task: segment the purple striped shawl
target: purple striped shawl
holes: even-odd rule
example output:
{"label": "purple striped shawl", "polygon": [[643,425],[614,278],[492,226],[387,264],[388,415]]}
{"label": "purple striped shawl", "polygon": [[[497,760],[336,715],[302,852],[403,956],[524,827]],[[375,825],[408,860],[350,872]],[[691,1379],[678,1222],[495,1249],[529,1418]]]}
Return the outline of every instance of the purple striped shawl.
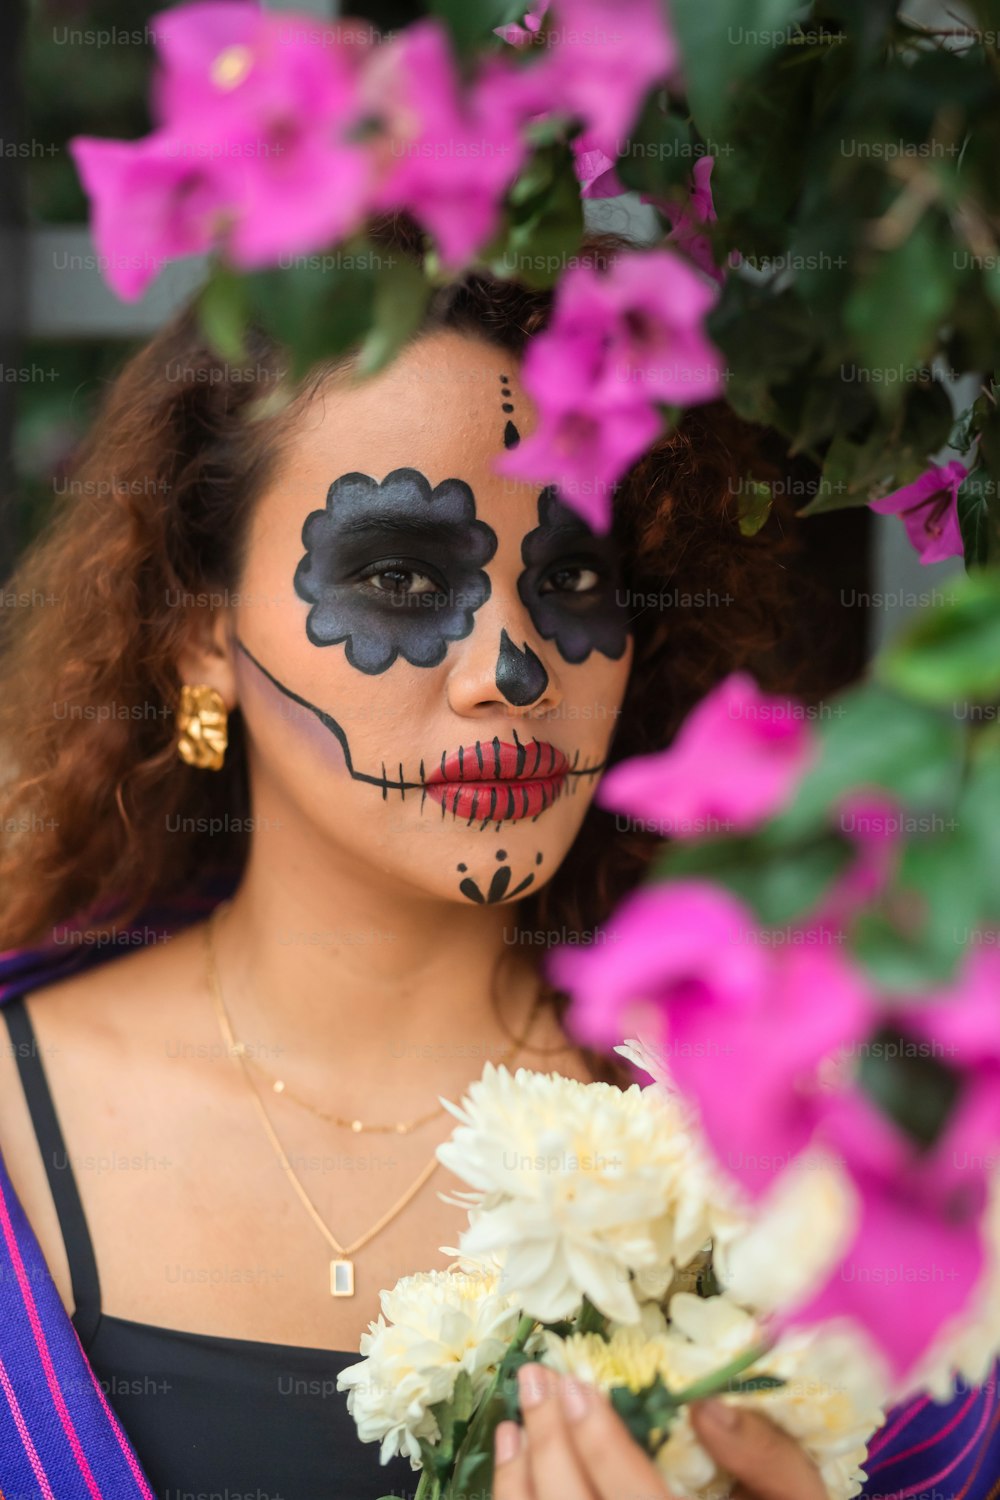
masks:
{"label": "purple striped shawl", "polygon": [[[0,1156],[0,1500],[154,1500],[152,1489],[81,1348]],[[871,1444],[865,1500],[1000,1500],[1000,1404],[997,1393],[999,1366],[984,1387],[962,1391],[947,1405],[921,1396],[893,1410]],[[47,948],[0,953],[0,1003],[175,931],[204,915],[232,888],[232,878],[221,876],[183,900],[147,909],[127,928],[119,929],[118,941],[102,947],[67,941]]]}

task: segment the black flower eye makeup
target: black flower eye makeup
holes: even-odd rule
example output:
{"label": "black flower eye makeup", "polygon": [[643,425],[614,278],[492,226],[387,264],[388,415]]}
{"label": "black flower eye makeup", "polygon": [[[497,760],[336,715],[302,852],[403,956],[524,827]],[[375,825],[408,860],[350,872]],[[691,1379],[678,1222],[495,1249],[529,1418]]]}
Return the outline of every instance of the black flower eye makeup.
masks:
{"label": "black flower eye makeup", "polygon": [[296,594],[311,605],[306,622],[307,637],[317,647],[344,643],[349,664],[370,676],[384,672],[400,655],[413,666],[434,666],[443,661],[449,642],[468,636],[473,627],[475,611],[490,597],[491,586],[484,567],[496,551],[497,537],[491,528],[477,519],[473,491],[464,481],[449,478],[435,487],[416,469],[400,467],[380,481],[357,472],[341,476],[329,487],[325,508],[309,514],[301,535],[306,551],[293,576]]}
{"label": "black flower eye makeup", "polygon": [[620,564],[614,538],[595,534],[577,514],[560,502],[551,486],[538,496],[539,525],[525,536],[521,550],[525,568],[517,581],[518,593],[542,639],[554,641],[562,657],[571,664],[584,662],[593,650],[613,660],[619,660],[626,649],[630,633],[628,611],[620,599]]}
{"label": "black flower eye makeup", "polygon": [[601,572],[592,566],[581,564],[566,564],[554,570],[541,580],[538,587],[539,593],[563,593],[594,594],[605,580]]}
{"label": "black flower eye makeup", "polygon": [[419,598],[428,604],[447,603],[447,591],[444,585],[429,574],[419,571],[419,565],[401,561],[389,562],[380,562],[359,575],[359,581],[367,585],[375,592],[389,595],[396,601],[406,598]]}

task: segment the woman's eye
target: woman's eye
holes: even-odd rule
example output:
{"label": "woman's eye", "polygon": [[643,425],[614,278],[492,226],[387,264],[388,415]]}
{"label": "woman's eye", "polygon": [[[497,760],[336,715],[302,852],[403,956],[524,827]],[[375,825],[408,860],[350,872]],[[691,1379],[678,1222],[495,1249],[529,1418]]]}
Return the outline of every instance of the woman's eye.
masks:
{"label": "woman's eye", "polygon": [[428,575],[413,568],[397,565],[378,567],[364,576],[361,581],[368,589],[396,598],[444,594],[441,586]]}
{"label": "woman's eye", "polygon": [[577,565],[555,569],[548,574],[540,589],[541,593],[554,592],[582,594],[592,592],[598,587],[601,581],[601,576],[594,568],[582,565]]}

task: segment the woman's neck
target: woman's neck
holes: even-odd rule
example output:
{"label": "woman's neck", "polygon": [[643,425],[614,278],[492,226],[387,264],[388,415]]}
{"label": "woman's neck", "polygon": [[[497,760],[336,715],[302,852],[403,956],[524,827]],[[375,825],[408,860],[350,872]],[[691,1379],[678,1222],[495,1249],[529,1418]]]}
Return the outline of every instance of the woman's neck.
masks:
{"label": "woman's neck", "polygon": [[[338,860],[326,850],[299,848],[296,859],[280,859],[272,840],[256,841],[239,888],[215,927],[217,971],[233,1030],[268,1071],[283,1078],[289,1088],[317,1105],[335,1088],[340,1114],[369,1118],[373,1099],[393,1118],[406,1119],[434,1105],[427,1092],[453,1092],[478,1075],[487,1059],[498,1062],[529,1021],[540,982],[533,962],[510,958],[516,917],[512,906],[441,903],[404,887],[387,874]],[[552,1017],[533,1021],[531,1038],[552,1044]],[[525,1055],[528,1066],[547,1066]]]}

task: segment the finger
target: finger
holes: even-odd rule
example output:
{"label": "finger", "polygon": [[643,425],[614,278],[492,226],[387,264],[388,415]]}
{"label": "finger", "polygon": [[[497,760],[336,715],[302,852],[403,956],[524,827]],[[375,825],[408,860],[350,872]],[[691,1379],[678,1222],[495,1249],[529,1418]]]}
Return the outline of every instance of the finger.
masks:
{"label": "finger", "polygon": [[494,1461],[493,1500],[536,1500],[529,1473],[527,1451],[521,1427],[514,1421],[505,1421],[498,1424],[494,1436]]}
{"label": "finger", "polygon": [[561,1392],[571,1440],[583,1469],[600,1500],[676,1500],[656,1466],[636,1442],[605,1396],[590,1384],[564,1378]]}
{"label": "finger", "polygon": [[523,1416],[530,1477],[534,1492],[542,1500],[595,1500],[595,1493],[588,1481],[569,1436],[567,1419],[559,1396],[559,1380],[555,1373],[538,1364],[526,1364],[518,1370],[519,1397]]}
{"label": "finger", "polygon": [[816,1466],[797,1442],[763,1415],[720,1400],[696,1402],[690,1408],[692,1424],[699,1440],[716,1462],[734,1476],[756,1500],[828,1500],[828,1492]]}

